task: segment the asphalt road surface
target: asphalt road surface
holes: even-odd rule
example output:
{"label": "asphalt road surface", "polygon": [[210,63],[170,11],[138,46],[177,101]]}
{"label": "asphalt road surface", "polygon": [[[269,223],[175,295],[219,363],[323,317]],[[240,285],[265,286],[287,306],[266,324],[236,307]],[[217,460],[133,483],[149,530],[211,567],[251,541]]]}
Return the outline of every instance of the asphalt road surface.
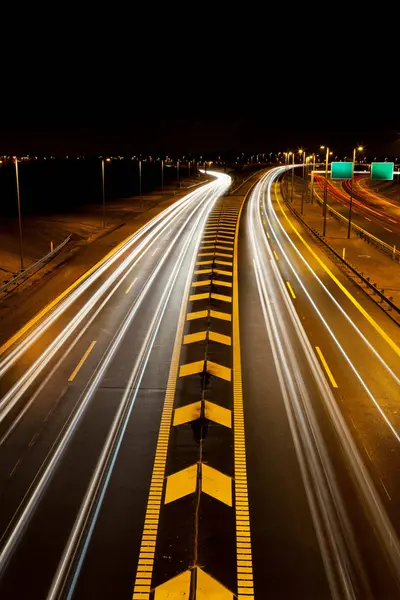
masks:
{"label": "asphalt road surface", "polygon": [[264,598],[394,599],[400,596],[400,545],[399,410],[400,330],[325,256],[282,202],[279,183],[282,167],[261,174],[229,195],[229,177],[223,174],[170,206],[94,266],[66,294],[51,302],[41,314],[0,348],[0,597],[5,599],[114,598],[141,600]]}

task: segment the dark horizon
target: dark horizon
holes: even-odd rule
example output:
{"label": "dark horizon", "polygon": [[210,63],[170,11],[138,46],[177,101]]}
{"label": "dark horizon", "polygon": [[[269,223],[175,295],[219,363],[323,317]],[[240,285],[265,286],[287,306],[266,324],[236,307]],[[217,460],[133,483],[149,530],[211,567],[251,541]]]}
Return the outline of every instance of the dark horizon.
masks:
{"label": "dark horizon", "polygon": [[[274,152],[303,147],[311,153],[317,150],[321,144],[328,145],[339,155],[350,154],[354,146],[363,144],[369,154],[400,156],[400,126],[395,94],[385,91],[384,82],[377,78],[365,93],[359,94],[344,81],[342,86],[322,77],[318,65],[305,77],[301,69],[291,68],[292,74],[277,67],[273,75],[264,79],[257,73],[236,71],[228,66],[216,71],[204,71],[196,65],[176,78],[168,67],[159,71],[147,63],[139,68],[135,65],[135,76],[131,80],[126,73],[112,72],[114,80],[104,79],[104,74],[97,69],[62,71],[52,79],[32,73],[20,79],[20,89],[9,86],[0,101],[0,154],[73,154],[170,155]],[[368,66],[364,68],[357,66],[358,79],[368,74]],[[239,85],[241,75],[245,75],[245,84]]]}

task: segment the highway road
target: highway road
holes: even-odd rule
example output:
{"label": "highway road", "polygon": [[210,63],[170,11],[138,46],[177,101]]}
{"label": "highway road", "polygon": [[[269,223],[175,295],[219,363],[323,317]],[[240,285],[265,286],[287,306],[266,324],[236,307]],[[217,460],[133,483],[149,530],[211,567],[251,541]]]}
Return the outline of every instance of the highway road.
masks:
{"label": "highway road", "polygon": [[399,467],[400,415],[398,409],[400,374],[400,330],[320,249],[282,201],[279,179],[285,168],[277,167],[262,173],[229,195],[229,176],[216,172],[216,179],[174,203],[122,243],[0,348],[0,597],[24,599],[95,598],[220,600],[285,599],[394,599],[400,596],[400,488]]}
{"label": "highway road", "polygon": [[[216,200],[229,185],[230,177],[218,173],[216,180],[187,195],[153,219],[86,274],[71,290],[49,306],[45,314],[0,348],[0,466],[1,512],[0,597],[5,598],[37,598],[54,597],[74,589],[99,515],[101,519],[95,534],[107,534],[97,553],[96,567],[89,577],[97,587],[99,563],[110,565],[109,552],[114,537],[127,546],[128,580],[119,582],[129,594],[135,569],[131,546],[136,528],[141,529],[161,409],[182,298],[206,218]],[[109,506],[100,512],[111,478],[113,492],[121,487],[124,491],[117,500],[119,520]],[[121,518],[127,507],[136,520]],[[118,584],[108,578],[109,585],[117,592]],[[114,567],[126,566],[121,556]],[[113,503],[111,492],[106,498]],[[118,557],[124,548],[118,546]]]}
{"label": "highway road", "polygon": [[[400,425],[397,406],[399,398],[399,331],[342,273],[318,248],[283,203],[277,179],[282,168],[268,174],[254,189],[247,204],[241,236],[241,312],[243,391],[245,400],[248,456],[249,497],[254,548],[254,572],[256,589],[274,590],[270,597],[323,598],[399,598],[400,554],[397,533],[399,529],[399,455]],[[269,548],[265,546],[265,538],[274,541]]]}

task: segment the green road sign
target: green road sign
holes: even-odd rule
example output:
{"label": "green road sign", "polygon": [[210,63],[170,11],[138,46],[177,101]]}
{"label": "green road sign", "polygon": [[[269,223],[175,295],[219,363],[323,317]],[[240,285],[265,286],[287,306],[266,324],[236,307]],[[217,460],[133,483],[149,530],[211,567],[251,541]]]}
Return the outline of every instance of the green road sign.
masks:
{"label": "green road sign", "polygon": [[353,162],[331,162],[331,179],[351,179],[352,177],[353,166]]}
{"label": "green road sign", "polygon": [[371,162],[371,180],[393,180],[394,162]]}

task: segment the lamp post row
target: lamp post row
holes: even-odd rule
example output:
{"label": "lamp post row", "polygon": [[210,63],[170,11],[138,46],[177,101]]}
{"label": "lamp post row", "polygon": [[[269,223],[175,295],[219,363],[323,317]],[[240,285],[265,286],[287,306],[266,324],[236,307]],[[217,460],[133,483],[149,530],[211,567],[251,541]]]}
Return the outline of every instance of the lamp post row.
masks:
{"label": "lamp post row", "polygon": [[[326,237],[327,211],[328,183],[329,165],[329,157],[332,153],[329,149],[329,147],[321,146],[320,148],[326,150],[325,159],[325,177],[323,203],[323,229],[322,236]],[[349,214],[348,219],[348,227],[347,238],[350,239],[351,235],[352,214],[354,173],[356,160],[356,152],[364,150],[363,146],[359,146],[353,149],[352,174],[350,184]],[[305,179],[305,173],[307,173],[307,189],[308,187],[308,164],[311,158],[313,159],[313,164],[311,174],[311,203],[313,203],[313,191],[315,164],[315,153],[307,157],[302,149],[297,152],[304,157],[302,165],[303,179]],[[287,179],[287,175],[289,164],[290,164],[289,159],[291,155],[293,156],[292,167],[291,203],[293,201],[294,179],[294,152],[286,152],[282,154],[285,156],[286,176],[286,194],[288,190]],[[304,206],[304,190],[302,191],[301,206],[301,214],[303,214]]]}
{"label": "lamp post row", "polygon": [[[23,239],[22,230],[21,204],[20,197],[19,169],[18,167],[18,157],[14,158],[16,180],[17,202],[18,218],[19,236],[20,258],[20,271],[24,270]],[[102,158],[101,163],[102,185],[102,226],[104,230],[106,227],[106,205],[105,182],[105,162],[110,162],[111,158]],[[139,174],[139,188],[140,204],[142,209],[142,161],[140,158],[138,162]],[[164,160],[161,160],[161,188],[164,189]],[[179,159],[177,162],[177,178],[179,183]],[[190,176],[190,163],[193,161],[188,161],[188,172]]]}
{"label": "lamp post row", "polygon": [[[15,164],[19,233],[20,259],[21,271],[25,270],[24,269],[23,243],[19,179],[18,160],[19,159],[15,158]],[[326,235],[328,183],[329,155],[333,153],[326,147],[325,166],[325,177],[323,207],[323,237],[327,236]],[[350,185],[350,191],[349,212],[347,237],[350,238],[351,234],[353,194],[353,190],[354,170],[356,158],[356,153],[363,150],[363,146],[359,146],[353,149],[353,160],[352,175]],[[105,182],[105,162],[110,162],[110,158],[105,159],[103,158],[101,162],[102,182],[102,225],[105,230],[106,226],[106,205]],[[288,169],[290,162],[290,156],[292,156],[291,197],[291,202],[293,202],[294,185],[294,176],[295,152],[284,152],[286,169],[286,195],[288,192]],[[306,157],[304,150],[299,150],[300,157],[303,154],[303,180],[305,177],[305,172],[307,172],[307,182],[308,180],[308,171],[307,171],[309,159],[313,157],[313,164],[311,174],[311,203],[313,203],[313,189],[316,154]],[[139,191],[141,207],[142,207],[142,161],[140,158],[138,162],[139,174]],[[164,160],[161,160],[161,187],[164,188]],[[302,192],[301,213],[303,215],[304,199],[304,189]],[[177,160],[177,178],[179,183],[179,160]],[[188,173],[190,174],[190,160],[188,163]],[[325,149],[322,145],[320,149]]]}

